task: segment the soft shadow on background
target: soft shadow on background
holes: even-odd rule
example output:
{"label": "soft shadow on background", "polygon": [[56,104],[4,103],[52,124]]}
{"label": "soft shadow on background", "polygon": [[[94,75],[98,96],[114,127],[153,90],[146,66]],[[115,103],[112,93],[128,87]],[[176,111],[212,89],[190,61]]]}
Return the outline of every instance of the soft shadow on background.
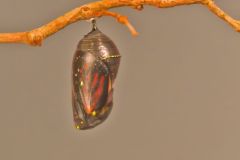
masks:
{"label": "soft shadow on background", "polygon": [[[73,128],[71,101],[71,68],[72,58],[78,42],[91,28],[89,23],[84,21],[73,24],[47,39],[41,47],[34,47],[18,44],[0,44],[0,71],[1,75],[0,86],[0,132],[0,159],[9,160],[65,160],[82,159],[115,160],[131,159],[144,160],[148,159],[155,160],[235,160],[240,159],[240,128],[239,124],[240,104],[240,34],[236,32],[224,22],[211,13],[201,5],[193,5],[164,9],[159,9],[147,7],[141,12],[126,8],[113,9],[127,16],[140,33],[139,37],[132,37],[127,28],[108,17],[101,18],[98,22],[99,28],[113,40],[122,54],[120,69],[115,86],[114,101],[114,108],[106,122],[94,129],[87,131],[79,131]],[[64,0],[41,1],[23,0],[2,0],[0,4],[0,32],[9,32],[30,30],[44,24],[74,8],[90,1]],[[216,1],[224,10],[239,19],[240,2],[232,0],[224,1]]]}

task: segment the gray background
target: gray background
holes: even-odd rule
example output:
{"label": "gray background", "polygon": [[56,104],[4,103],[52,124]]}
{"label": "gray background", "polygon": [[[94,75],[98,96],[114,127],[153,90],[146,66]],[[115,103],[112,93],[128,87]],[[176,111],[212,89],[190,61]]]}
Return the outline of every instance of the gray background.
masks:
{"label": "gray background", "polygon": [[[158,9],[146,6],[142,13],[128,8],[113,9],[127,16],[140,33],[139,37],[132,37],[126,27],[119,24],[111,18],[105,17],[98,21],[99,28],[115,42],[123,56],[115,87],[114,100],[114,108],[110,116],[105,123],[90,131],[79,131],[73,128],[71,101],[71,62],[77,43],[90,29],[90,24],[84,21],[73,24],[47,39],[41,48],[18,44],[0,44],[0,51],[0,107],[0,159],[9,160],[50,160],[83,159],[116,160],[133,159],[144,160],[148,159],[157,160],[240,160],[240,125],[240,97],[240,35],[201,5],[192,5],[166,9]],[[72,0],[47,0],[43,1],[21,0],[0,0],[0,32],[13,32],[30,30],[42,25],[76,7],[90,1]],[[217,3],[232,16],[239,17],[240,5],[238,0],[218,1]]]}

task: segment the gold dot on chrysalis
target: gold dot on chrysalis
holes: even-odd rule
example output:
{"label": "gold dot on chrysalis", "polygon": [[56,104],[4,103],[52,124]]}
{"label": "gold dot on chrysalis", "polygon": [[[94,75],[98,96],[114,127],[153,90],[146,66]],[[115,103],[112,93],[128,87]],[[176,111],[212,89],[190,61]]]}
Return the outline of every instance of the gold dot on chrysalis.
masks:
{"label": "gold dot on chrysalis", "polygon": [[76,72],[75,77],[77,77],[77,73]]}
{"label": "gold dot on chrysalis", "polygon": [[78,130],[79,129],[81,128],[79,127],[85,123],[82,121],[79,122],[81,123],[75,126]]}
{"label": "gold dot on chrysalis", "polygon": [[96,111],[93,111],[92,114],[92,116],[96,116]]}
{"label": "gold dot on chrysalis", "polygon": [[83,86],[84,84],[82,80],[80,83],[80,86]]}

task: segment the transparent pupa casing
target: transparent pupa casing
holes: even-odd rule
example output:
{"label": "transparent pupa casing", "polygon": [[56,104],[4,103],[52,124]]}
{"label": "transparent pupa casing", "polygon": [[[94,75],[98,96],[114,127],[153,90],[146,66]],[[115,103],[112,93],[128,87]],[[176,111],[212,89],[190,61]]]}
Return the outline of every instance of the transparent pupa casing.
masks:
{"label": "transparent pupa casing", "polygon": [[120,62],[120,55],[118,50],[112,40],[105,35],[97,28],[93,27],[92,31],[86,35],[79,42],[75,53],[73,58],[72,69],[72,100],[73,112],[74,120],[76,128],[83,130],[92,128],[102,123],[108,116],[111,111],[113,104],[113,86],[118,70]]}

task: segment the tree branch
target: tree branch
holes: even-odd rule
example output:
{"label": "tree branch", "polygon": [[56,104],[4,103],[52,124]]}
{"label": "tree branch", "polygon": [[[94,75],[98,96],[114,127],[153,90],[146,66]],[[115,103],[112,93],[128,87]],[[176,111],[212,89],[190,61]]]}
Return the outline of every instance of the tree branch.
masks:
{"label": "tree branch", "polygon": [[104,16],[110,16],[114,17],[121,23],[126,25],[129,29],[133,35],[137,35],[137,33],[133,26],[131,25],[126,17],[116,13],[107,11],[112,8],[128,6],[133,8],[139,10],[143,9],[143,5],[147,5],[154,6],[160,8],[165,8],[177,6],[182,5],[201,4],[209,8],[209,10],[222,19],[228,23],[240,33],[240,21],[234,19],[222,10],[215,4],[213,0],[102,0],[98,1],[84,5],[74,9],[73,10],[43,26],[42,26],[31,31],[12,33],[0,33],[0,43],[23,43],[35,46],[37,45],[41,45],[43,40],[62,29],[68,25],[77,21],[83,20],[87,20],[91,18],[99,17]]}

